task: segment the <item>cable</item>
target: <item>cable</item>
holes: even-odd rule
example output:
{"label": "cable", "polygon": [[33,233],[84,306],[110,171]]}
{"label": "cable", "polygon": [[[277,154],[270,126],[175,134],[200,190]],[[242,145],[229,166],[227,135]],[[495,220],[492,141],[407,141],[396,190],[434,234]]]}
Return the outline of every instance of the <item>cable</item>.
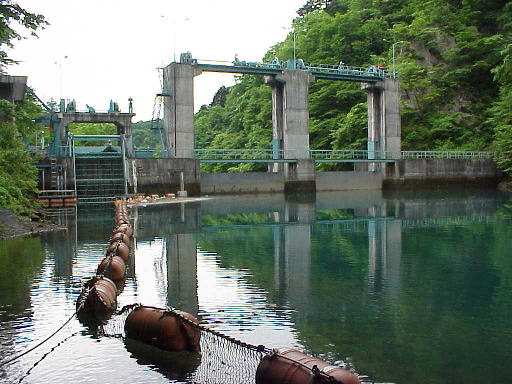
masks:
{"label": "cable", "polygon": [[68,340],[80,333],[80,331],[79,331],[70,335],[64,339],[59,342],[58,344],[53,347],[46,353],[35,363],[33,365],[19,380],[18,383],[21,383],[31,372],[34,368],[38,365],[51,353]]}
{"label": "cable", "polygon": [[0,363],[0,367],[2,367],[14,361],[31,352],[40,346],[51,338],[67,325],[76,315],[75,311],[72,316],[61,326],[54,332],[49,336],[40,342],[36,345],[24,352],[6,361]]}

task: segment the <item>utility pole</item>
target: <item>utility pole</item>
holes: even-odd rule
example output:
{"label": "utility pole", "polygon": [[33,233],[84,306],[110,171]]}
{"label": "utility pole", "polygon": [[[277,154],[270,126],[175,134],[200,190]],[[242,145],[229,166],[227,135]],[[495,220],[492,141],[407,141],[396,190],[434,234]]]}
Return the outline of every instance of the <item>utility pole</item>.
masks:
{"label": "utility pole", "polygon": [[395,78],[396,78],[395,64],[395,46],[398,44],[406,43],[403,41],[392,42],[386,39],[383,39],[383,41],[387,42],[392,44],[392,77]]}

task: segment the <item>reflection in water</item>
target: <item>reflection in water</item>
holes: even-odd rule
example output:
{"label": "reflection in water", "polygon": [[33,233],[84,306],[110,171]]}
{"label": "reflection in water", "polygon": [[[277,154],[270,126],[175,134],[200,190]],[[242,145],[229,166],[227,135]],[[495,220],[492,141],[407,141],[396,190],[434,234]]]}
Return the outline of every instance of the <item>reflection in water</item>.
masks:
{"label": "reflection in water", "polygon": [[[333,361],[350,358],[361,371],[380,381],[403,383],[478,383],[474,371],[484,374],[488,383],[509,383],[510,368],[500,362],[512,359],[512,321],[508,315],[512,300],[512,261],[510,256],[511,220],[495,216],[507,198],[495,192],[455,192],[443,192],[382,194],[378,192],[322,193],[313,198],[286,198],[282,195],[221,197],[194,203],[134,209],[135,249],[119,306],[140,301],[148,305],[177,307],[199,317],[205,325],[253,344],[299,348]],[[101,259],[113,226],[113,208],[79,209],[76,230],[29,239],[24,243],[0,243],[0,361],[23,350],[58,327],[72,313],[82,280],[91,277]],[[0,371],[0,381],[18,381],[30,368],[29,382],[110,381],[129,380],[134,382],[161,383],[183,375],[129,346],[128,351],[120,340],[100,337],[73,323],[55,342]],[[36,366],[37,359],[74,331],[82,332],[61,345]],[[72,373],[63,377],[62,367],[74,367]]]}

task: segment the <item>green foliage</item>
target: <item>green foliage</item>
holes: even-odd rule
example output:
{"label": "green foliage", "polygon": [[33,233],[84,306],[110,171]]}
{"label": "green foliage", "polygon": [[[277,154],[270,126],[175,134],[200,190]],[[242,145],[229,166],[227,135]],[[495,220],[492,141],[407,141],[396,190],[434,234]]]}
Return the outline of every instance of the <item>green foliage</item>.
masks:
{"label": "green foliage", "polygon": [[[118,135],[117,127],[112,123],[71,123],[68,127],[69,132],[75,135]],[[74,144],[77,146],[105,146],[105,142],[89,141],[79,141]]]}
{"label": "green foliage", "polygon": [[512,44],[509,44],[502,52],[503,59],[502,63],[493,70],[496,78],[501,84],[499,99],[496,101],[490,111],[489,124],[494,127],[495,138],[494,141],[494,148],[498,155],[496,159],[499,166],[507,173],[512,173],[512,111],[511,107],[512,103]]}
{"label": "green foliage", "polygon": [[34,160],[26,150],[23,141],[23,137],[32,137],[36,131],[41,127],[32,120],[41,113],[41,109],[28,98],[23,103],[13,104],[4,100],[0,100],[0,201],[0,207],[9,209],[17,214],[27,215],[31,213],[34,204],[33,200],[37,191],[37,170],[34,164]]}
{"label": "green foliage", "polygon": [[[512,40],[512,3],[503,0],[490,2],[481,0],[435,0],[426,2],[421,0],[308,0],[293,23],[297,57],[312,63],[338,64],[341,60],[348,65],[363,66],[374,64],[392,66],[392,46],[389,41],[404,41],[395,45],[395,64],[400,76],[402,92],[402,138],[404,150],[489,150],[493,148],[503,153],[499,161],[504,170],[512,171],[512,162],[509,156],[512,152],[510,115],[511,87],[510,45],[505,45]],[[270,148],[271,132],[271,112],[270,89],[262,84],[262,80],[251,76],[241,76],[228,93],[223,89],[224,103],[214,101],[210,106],[203,106],[196,116],[197,148]],[[310,145],[312,149],[365,149],[367,118],[365,108],[365,96],[357,84],[345,82],[317,81],[310,85],[309,101],[310,123]],[[290,32],[285,40],[274,45],[264,56],[264,60],[270,60],[275,56],[282,60],[293,59],[294,33]],[[240,170],[244,167],[212,165],[207,167],[209,171]],[[257,170],[256,166],[244,165],[245,169]]]}
{"label": "green foliage", "polygon": [[1,0],[0,5],[0,72],[4,69],[6,65],[16,63],[16,61],[10,58],[5,50],[5,46],[11,48],[13,45],[13,40],[19,40],[23,38],[23,36],[13,28],[13,23],[30,32],[34,37],[36,29],[43,27],[48,24],[42,15],[29,12],[17,4],[9,0]]}

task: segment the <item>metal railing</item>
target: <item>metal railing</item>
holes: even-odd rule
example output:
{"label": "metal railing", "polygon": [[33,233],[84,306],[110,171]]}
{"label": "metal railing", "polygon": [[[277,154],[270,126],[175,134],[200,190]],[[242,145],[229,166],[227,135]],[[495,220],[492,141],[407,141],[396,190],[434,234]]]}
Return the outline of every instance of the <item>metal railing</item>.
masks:
{"label": "metal railing", "polygon": [[361,67],[347,66],[342,64],[338,65],[320,64],[314,63],[309,64],[305,64],[305,68],[313,72],[321,72],[333,74],[341,74],[359,76],[372,76],[380,78],[388,77],[392,77],[388,70],[377,66]]}
{"label": "metal railing", "polygon": [[137,148],[139,149],[134,149],[134,157],[137,158],[166,158],[171,157],[167,150],[166,149],[150,148]]}
{"label": "metal railing", "polygon": [[497,153],[491,152],[467,151],[401,151],[401,159],[418,159],[422,158],[435,159],[491,159],[495,157]]}
{"label": "metal railing", "polygon": [[[392,162],[399,159],[420,159],[424,158],[431,159],[491,159],[495,157],[495,153],[491,152],[465,151],[402,151],[398,152],[384,151],[352,150],[310,150],[309,153],[310,158],[318,162]],[[195,149],[194,154],[195,158],[205,161],[246,162],[254,161],[255,162],[288,162],[304,157],[298,156],[298,151],[277,149]]]}
{"label": "metal railing", "polygon": [[201,160],[208,161],[220,161],[220,160],[228,162],[243,161],[256,161],[254,162],[262,161],[269,162],[275,160],[284,160],[284,150],[260,149],[194,149],[194,157]]}
{"label": "metal railing", "polygon": [[391,152],[376,151],[360,150],[310,150],[310,157],[315,160],[319,161],[340,160],[355,160],[387,160],[394,159]]}

